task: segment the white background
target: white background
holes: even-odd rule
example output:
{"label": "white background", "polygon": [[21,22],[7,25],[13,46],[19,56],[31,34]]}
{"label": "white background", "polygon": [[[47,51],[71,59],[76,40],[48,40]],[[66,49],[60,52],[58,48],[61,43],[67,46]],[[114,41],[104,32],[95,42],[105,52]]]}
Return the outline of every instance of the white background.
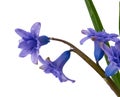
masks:
{"label": "white background", "polygon": [[[14,32],[15,28],[21,28],[29,31],[33,23],[37,22],[41,22],[42,26],[41,28],[40,35],[47,35],[51,37],[55,37],[64,39],[74,44],[94,60],[93,51],[93,42],[90,40],[85,42],[84,45],[79,45],[79,41],[85,36],[81,34],[81,30],[89,27],[93,27],[92,23],[87,10],[84,0],[1,0],[0,3],[0,61],[0,97],[89,97],[116,97],[116,96],[109,87],[99,75],[85,62],[80,57],[73,53],[70,59],[64,67],[64,71],[65,75],[72,79],[76,80],[75,84],[68,81],[64,83],[60,83],[58,79],[51,74],[46,74],[41,70],[39,68],[40,65],[43,65],[40,62],[38,66],[31,63],[30,56],[28,56],[25,58],[19,58],[18,56],[21,50],[17,48],[19,41],[20,37]],[[103,23],[105,30],[109,33],[118,33],[118,6],[119,0],[93,0],[94,3],[97,9]],[[49,44],[41,48],[41,53],[44,58],[48,56],[53,60],[57,58],[63,51],[69,49],[69,47],[62,43],[56,42],[51,41]],[[100,63],[103,68],[105,68],[106,64],[103,59]]]}

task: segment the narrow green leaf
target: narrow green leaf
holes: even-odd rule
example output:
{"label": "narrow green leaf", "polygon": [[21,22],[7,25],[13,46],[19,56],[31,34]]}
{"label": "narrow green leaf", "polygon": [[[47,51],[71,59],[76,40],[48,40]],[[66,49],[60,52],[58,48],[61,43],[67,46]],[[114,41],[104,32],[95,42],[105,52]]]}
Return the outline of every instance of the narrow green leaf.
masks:
{"label": "narrow green leaf", "polygon": [[116,74],[112,76],[112,78],[120,90],[120,72],[117,72]]}
{"label": "narrow green leaf", "polygon": [[85,0],[86,5],[88,9],[88,11],[90,15],[92,22],[96,31],[102,31],[103,29],[103,27],[100,19],[95,7],[92,1],[93,0]]}
{"label": "narrow green leaf", "polygon": [[119,4],[119,25],[118,23],[119,27],[119,35],[120,33],[120,1]]}
{"label": "narrow green leaf", "polygon": [[[85,0],[86,5],[91,18],[93,24],[96,31],[100,31],[104,30],[103,26],[98,14],[94,5],[92,1],[93,0]],[[120,90],[120,73],[118,72],[119,73],[115,74],[112,78],[115,83],[118,87]],[[119,34],[120,32],[120,1],[119,3]],[[107,57],[105,55],[105,58],[108,65],[109,63]],[[109,45],[109,43],[106,44]]]}

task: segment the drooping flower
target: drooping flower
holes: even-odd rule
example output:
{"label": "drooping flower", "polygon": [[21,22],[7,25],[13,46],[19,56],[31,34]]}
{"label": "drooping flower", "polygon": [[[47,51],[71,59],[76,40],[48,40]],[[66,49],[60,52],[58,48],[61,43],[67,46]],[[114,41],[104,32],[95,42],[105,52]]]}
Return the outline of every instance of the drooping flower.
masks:
{"label": "drooping flower", "polygon": [[29,54],[31,54],[31,59],[34,64],[37,64],[38,62],[39,49],[42,45],[46,45],[49,41],[49,38],[47,36],[43,35],[44,36],[39,36],[40,29],[41,27],[41,23],[39,22],[37,22],[33,24],[30,30],[30,32],[28,32],[18,28],[14,30],[16,31],[15,32],[23,39],[21,39],[19,44],[18,47],[19,48],[23,49],[22,50],[19,55],[21,57],[25,57]]}
{"label": "drooping flower", "polygon": [[52,73],[55,77],[59,78],[60,82],[64,82],[68,80],[72,82],[75,82],[75,80],[72,80],[65,76],[63,72],[63,67],[68,60],[69,60],[70,56],[70,50],[68,50],[64,52],[54,61],[52,62],[48,57],[45,61],[40,55],[39,58],[40,62],[44,65],[40,66],[40,69],[44,70],[45,73]]}
{"label": "drooping flower", "polygon": [[100,32],[96,32],[94,29],[90,28],[87,29],[89,30],[82,30],[81,32],[86,35],[88,35],[80,41],[80,44],[82,44],[88,39],[92,39],[94,42],[94,55],[97,62],[103,57],[104,53],[102,49],[100,47],[99,43],[101,42],[106,43],[111,40],[112,41],[114,41],[114,43],[117,39],[118,35],[116,34],[109,34],[104,31]]}
{"label": "drooping flower", "polygon": [[100,45],[103,50],[107,56],[108,58],[108,60],[110,64],[106,67],[105,72],[107,76],[112,76],[120,70],[120,41],[117,41],[115,44],[115,46],[108,47],[107,45],[102,43],[101,45]]}

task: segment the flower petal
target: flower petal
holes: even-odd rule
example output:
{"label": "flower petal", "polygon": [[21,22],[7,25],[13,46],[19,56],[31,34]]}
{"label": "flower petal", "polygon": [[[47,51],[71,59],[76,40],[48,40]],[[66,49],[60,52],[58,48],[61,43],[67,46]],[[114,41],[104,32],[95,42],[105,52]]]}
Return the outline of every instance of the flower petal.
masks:
{"label": "flower petal", "polygon": [[43,65],[47,64],[47,63],[39,54],[38,59]]}
{"label": "flower petal", "polygon": [[94,29],[90,28],[88,28],[88,30],[90,34],[94,34],[97,33]]}
{"label": "flower petal", "polygon": [[115,43],[115,47],[119,52],[120,48],[120,40]]}
{"label": "flower petal", "polygon": [[25,50],[29,49],[33,49],[34,47],[38,47],[36,45],[36,41],[34,40],[29,40],[27,41],[21,41],[18,46],[18,48],[27,49]]}
{"label": "flower petal", "polygon": [[117,64],[113,62],[112,62],[106,67],[105,72],[106,76],[113,76],[118,70]]}
{"label": "flower petal", "polygon": [[56,67],[60,69],[58,70],[62,70],[63,67],[68,60],[69,60],[70,56],[70,50],[64,52],[52,63],[58,66]]}
{"label": "flower petal", "polygon": [[71,79],[70,79],[66,77],[62,72],[59,77],[60,82],[64,82],[69,80],[70,81],[73,83],[76,81]]}
{"label": "flower petal", "polygon": [[34,64],[38,64],[38,59],[39,51],[35,49],[33,49],[31,55],[31,59]]}
{"label": "flower petal", "polygon": [[104,51],[101,49],[98,41],[94,41],[94,55],[97,62],[104,56]]}
{"label": "flower petal", "polygon": [[89,39],[91,37],[86,37],[82,39],[81,38],[80,44],[82,45],[85,41]]}
{"label": "flower petal", "polygon": [[19,46],[18,44],[18,48],[22,48],[25,49],[27,44],[27,41],[20,41]]}
{"label": "flower petal", "polygon": [[100,43],[100,46],[107,56],[110,56],[108,57],[112,56],[112,52],[113,52],[106,44],[102,43]]}
{"label": "flower petal", "polygon": [[30,39],[31,38],[31,34],[21,29],[15,29],[15,32],[21,37],[26,39]]}
{"label": "flower petal", "polygon": [[31,28],[31,33],[36,36],[39,36],[40,29],[41,27],[41,23],[39,22],[37,22],[33,24]]}
{"label": "flower petal", "polygon": [[82,34],[88,35],[89,33],[89,31],[85,30],[81,30]]}
{"label": "flower petal", "polygon": [[24,49],[20,52],[19,56],[21,57],[25,57],[32,52],[30,51],[32,50]]}

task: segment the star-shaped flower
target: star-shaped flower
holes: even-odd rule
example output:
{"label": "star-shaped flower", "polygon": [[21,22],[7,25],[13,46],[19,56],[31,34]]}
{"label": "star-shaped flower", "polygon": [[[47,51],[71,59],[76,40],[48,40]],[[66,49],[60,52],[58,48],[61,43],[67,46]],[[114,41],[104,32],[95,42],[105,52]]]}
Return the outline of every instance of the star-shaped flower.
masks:
{"label": "star-shaped flower", "polygon": [[47,44],[49,42],[49,38],[48,37],[43,35],[44,36],[39,36],[40,29],[41,27],[41,23],[39,22],[37,22],[33,24],[30,30],[30,32],[24,31],[26,30],[18,29],[20,28],[15,29],[15,32],[23,39],[21,39],[19,44],[18,47],[19,48],[23,49],[22,50],[20,54],[18,55],[21,57],[25,57],[29,54],[31,54],[31,59],[34,64],[38,64],[38,58],[39,52],[39,48],[43,45]]}
{"label": "star-shaped flower", "polygon": [[39,68],[42,69],[43,69],[45,73],[52,73],[55,77],[59,78],[60,82],[64,82],[68,80],[72,82],[75,82],[75,80],[72,80],[66,77],[63,72],[63,67],[70,57],[70,50],[63,52],[56,60],[52,62],[48,57],[45,61],[40,55],[39,58],[40,61],[43,65]]}
{"label": "star-shaped flower", "polygon": [[102,49],[100,47],[99,43],[102,42],[106,43],[111,40],[111,41],[115,41],[113,42],[117,41],[117,39],[118,35],[116,34],[109,34],[104,31],[100,32],[96,32],[94,29],[90,28],[87,29],[89,30],[82,30],[81,32],[86,35],[88,35],[80,41],[80,44],[82,44],[88,39],[92,39],[94,42],[94,55],[97,62],[103,57],[104,53]]}

